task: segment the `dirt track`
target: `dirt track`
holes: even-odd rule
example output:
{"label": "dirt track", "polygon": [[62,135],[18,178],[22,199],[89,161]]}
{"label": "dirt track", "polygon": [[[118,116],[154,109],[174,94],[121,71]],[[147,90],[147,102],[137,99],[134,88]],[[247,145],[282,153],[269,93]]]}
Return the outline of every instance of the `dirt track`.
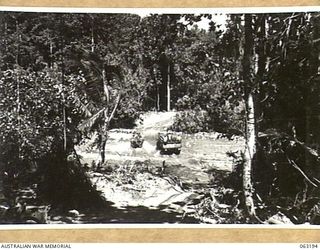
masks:
{"label": "dirt track", "polygon": [[[129,160],[137,160],[141,161],[148,160],[156,164],[162,163],[164,161],[169,165],[181,165],[193,169],[200,170],[202,167],[219,169],[228,171],[232,171],[233,159],[226,154],[229,152],[235,152],[243,149],[244,143],[243,139],[239,138],[232,140],[225,138],[221,138],[221,135],[217,133],[200,133],[193,135],[183,135],[181,155],[161,155],[156,149],[156,143],[158,132],[166,130],[173,122],[175,112],[161,112],[159,113],[147,113],[143,118],[143,123],[137,126],[136,130],[140,132],[145,140],[142,148],[138,148],[134,149],[130,147],[130,141],[133,130],[111,130],[109,134],[109,139],[106,146],[106,157],[107,161],[116,161],[123,162]],[[90,163],[92,160],[99,161],[99,155],[96,149],[89,152],[85,147],[78,150],[86,163]]]}
{"label": "dirt track", "polygon": [[[183,135],[182,149],[180,155],[161,155],[156,149],[156,143],[158,132],[166,130],[173,123],[175,112],[164,112],[162,113],[148,113],[144,115],[142,124],[137,125],[136,130],[140,132],[145,140],[142,148],[134,149],[130,147],[130,141],[133,130],[112,130],[109,134],[109,138],[106,148],[106,154],[107,164],[116,165],[127,165],[133,162],[142,162],[151,166],[165,166],[165,174],[172,176],[181,183],[190,185],[205,185],[209,184],[212,177],[209,173],[211,169],[215,169],[231,171],[233,166],[233,159],[227,155],[227,153],[242,150],[244,141],[240,138],[233,140],[222,138],[216,133],[201,133],[193,135]],[[161,205],[169,205],[184,200],[189,196],[194,195],[192,191],[183,190],[174,183],[159,177],[155,177],[147,174],[141,175],[140,174],[135,177],[135,183],[127,185],[119,185],[113,182],[112,178],[106,181],[102,175],[92,173],[92,180],[96,184],[97,188],[103,192],[108,200],[114,202],[116,207],[137,206],[157,207]],[[87,146],[91,143],[88,142],[77,149],[82,158],[83,162],[91,165],[92,161],[99,162],[99,155],[97,150],[92,150]]]}

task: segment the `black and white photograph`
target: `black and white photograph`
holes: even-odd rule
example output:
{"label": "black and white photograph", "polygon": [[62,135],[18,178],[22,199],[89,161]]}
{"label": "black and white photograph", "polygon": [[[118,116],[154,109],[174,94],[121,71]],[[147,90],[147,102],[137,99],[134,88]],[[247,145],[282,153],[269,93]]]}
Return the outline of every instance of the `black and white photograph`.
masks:
{"label": "black and white photograph", "polygon": [[31,10],[0,10],[0,225],[41,224],[55,225],[66,224],[119,224],[236,225],[278,225],[287,226],[320,224],[320,13],[317,8],[306,10],[264,11],[263,8],[247,11],[215,11],[211,9],[193,12],[182,9],[161,12],[150,9],[116,11],[65,11]]}

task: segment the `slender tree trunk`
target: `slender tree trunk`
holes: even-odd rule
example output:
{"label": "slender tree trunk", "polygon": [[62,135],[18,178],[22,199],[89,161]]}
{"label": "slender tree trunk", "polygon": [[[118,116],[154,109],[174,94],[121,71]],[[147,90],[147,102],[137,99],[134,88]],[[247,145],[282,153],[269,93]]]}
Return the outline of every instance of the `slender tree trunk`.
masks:
{"label": "slender tree trunk", "polygon": [[107,133],[105,132],[106,130],[106,126],[105,124],[101,127],[100,136],[100,143],[99,148],[101,160],[101,164],[103,164],[105,161],[105,148],[107,140]]}
{"label": "slender tree trunk", "polygon": [[[268,47],[266,43],[265,46],[265,58],[266,62],[265,63],[265,67],[264,71],[267,72],[269,72],[270,67],[270,63],[271,59],[269,53],[270,55],[270,51],[269,46]],[[264,28],[265,36],[265,40],[269,40],[270,32],[269,34],[270,26],[270,17],[266,16],[264,20],[265,24],[265,30]]]}
{"label": "slender tree trunk", "polygon": [[49,57],[49,68],[52,69],[53,69],[53,43],[50,37],[47,38],[50,40],[49,49],[49,54],[50,52]]}
{"label": "slender tree trunk", "polygon": [[157,71],[155,67],[156,66],[153,66],[153,70],[152,75],[153,73],[153,79],[156,86],[156,110],[159,111],[160,111],[160,90],[157,77]]}
{"label": "slender tree trunk", "polygon": [[67,135],[66,120],[66,108],[64,103],[63,108],[63,148],[66,153],[67,147]]}
{"label": "slender tree trunk", "polygon": [[105,161],[105,150],[106,144],[108,137],[109,120],[108,117],[108,110],[107,108],[104,112],[104,120],[102,128],[101,143],[100,149],[101,159],[101,163],[104,163]]}
{"label": "slender tree trunk", "polygon": [[92,19],[91,21],[91,52],[93,53],[95,50],[95,46],[94,33],[94,28],[93,27],[94,23]]}
{"label": "slender tree trunk", "polygon": [[1,166],[0,167],[1,174],[0,183],[0,200],[1,200],[5,199],[4,190],[3,176],[4,176],[3,172],[4,172],[3,168],[5,167]]}
{"label": "slender tree trunk", "polygon": [[5,29],[4,32],[4,41],[5,51],[7,51],[8,50],[7,45],[8,42],[7,41],[8,25],[8,24],[5,20],[4,29]]}
{"label": "slender tree trunk", "polygon": [[[266,22],[266,18],[265,14],[259,14],[255,24],[259,27],[257,35],[258,41],[257,45],[253,47],[254,53],[253,60],[255,60],[254,68],[255,78],[255,87],[259,90],[261,89],[262,84],[266,70],[267,60],[266,54],[267,55],[266,48],[267,50],[266,41],[267,33]],[[257,136],[257,132],[259,129],[259,123],[261,119],[262,121],[263,115],[263,110],[261,106],[260,100],[264,99],[263,91],[257,91],[258,92],[254,97],[254,105],[256,121],[255,120],[256,128],[256,138]]]}
{"label": "slender tree trunk", "polygon": [[170,69],[170,63],[168,63],[167,76],[167,111],[170,111],[171,109],[171,92],[170,88],[171,84],[170,79],[171,81],[170,74],[171,74]]}
{"label": "slender tree trunk", "polygon": [[62,107],[63,125],[63,149],[65,153],[67,150],[67,125],[66,106],[66,101],[64,88],[65,84],[65,80],[64,76],[65,72],[64,57],[63,52],[64,42],[62,38],[61,43],[61,52],[62,50],[61,57],[61,81],[62,99]]}
{"label": "slender tree trunk", "polygon": [[253,60],[253,40],[252,19],[252,15],[246,13],[245,17],[244,30],[244,44],[242,64],[242,77],[244,81],[245,87],[246,118],[246,126],[245,136],[246,144],[244,156],[243,177],[243,189],[245,198],[245,202],[249,216],[252,218],[256,218],[255,207],[253,198],[254,190],[253,192],[252,176],[252,172],[255,154],[256,152],[256,134],[255,127],[256,123],[255,119],[254,100],[252,89],[251,68],[254,64]]}
{"label": "slender tree trunk", "polygon": [[18,71],[20,70],[18,67],[17,72],[18,76],[16,77],[17,89],[17,120],[18,126],[17,124],[18,134],[18,157],[20,160],[21,156],[21,147],[20,149],[21,141],[21,126],[20,111],[21,107],[20,98],[20,80]]}
{"label": "slender tree trunk", "polygon": [[106,75],[105,65],[103,65],[102,76],[103,86],[105,98],[105,103],[106,107],[104,113],[104,119],[100,134],[100,139],[101,137],[100,144],[100,148],[101,164],[105,162],[105,148],[107,140],[107,133],[109,124],[108,119],[108,112],[109,112],[108,108],[110,104],[110,100],[109,93],[108,85]]}
{"label": "slender tree trunk", "polygon": [[[65,87],[65,64],[64,59],[65,61],[64,54],[64,50],[65,42],[63,38],[62,34],[60,34],[60,56],[57,61],[60,61],[61,78],[60,85],[62,97],[62,104],[61,102],[62,108],[62,118],[63,140],[63,144],[62,146],[65,154],[67,150],[67,121],[66,106]],[[64,27],[64,18],[61,18],[59,24],[61,32],[62,31]],[[52,57],[52,46],[50,43],[50,53]],[[53,59],[52,62],[53,64]],[[66,158],[66,153],[65,155]]]}
{"label": "slender tree trunk", "polygon": [[[4,182],[3,184],[4,176],[4,172],[5,172],[4,168],[5,168],[4,162],[0,157],[0,200],[1,200],[5,198],[4,193]],[[1,47],[1,58],[2,58],[7,50],[7,30],[8,28],[6,20],[4,15],[1,15],[1,23],[4,23],[4,38],[4,52]]]}
{"label": "slender tree trunk", "polygon": [[255,216],[255,208],[253,198],[252,172],[255,153],[256,153],[256,137],[255,124],[254,103],[253,96],[250,92],[246,99],[246,131],[245,135],[246,143],[244,158],[243,179],[243,186],[247,210],[250,216]]}
{"label": "slender tree trunk", "polygon": [[20,52],[20,48],[21,36],[19,33],[19,25],[17,19],[16,22],[16,26],[17,38],[17,42],[16,59],[15,57],[16,63],[16,74],[15,79],[16,77],[17,91],[17,117],[18,143],[18,159],[22,158],[21,157],[21,146],[20,148],[21,142],[21,126],[20,111],[21,107],[20,94],[20,67],[19,62]]}
{"label": "slender tree trunk", "polygon": [[159,86],[157,83],[157,96],[156,99],[157,97],[156,103],[157,101],[156,105],[157,111],[160,111],[160,93]]}
{"label": "slender tree trunk", "polygon": [[65,83],[64,74],[64,64],[62,64],[62,73],[61,71],[62,77],[61,81],[62,93],[62,107],[63,125],[63,149],[65,153],[67,150],[67,120],[66,109],[65,98],[64,87]]}

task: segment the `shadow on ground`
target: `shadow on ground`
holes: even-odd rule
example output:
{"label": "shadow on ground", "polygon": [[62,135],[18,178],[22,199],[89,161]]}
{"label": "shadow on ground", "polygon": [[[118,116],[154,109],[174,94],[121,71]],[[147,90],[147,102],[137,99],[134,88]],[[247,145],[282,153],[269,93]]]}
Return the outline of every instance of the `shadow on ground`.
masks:
{"label": "shadow on ground", "polygon": [[195,224],[200,222],[194,218],[184,214],[172,211],[164,211],[168,206],[160,206],[155,209],[153,209],[143,206],[127,206],[129,207],[119,208],[110,207],[93,211],[83,211],[78,215],[72,215],[74,216],[66,215],[51,215],[51,224],[97,224],[101,223],[108,224],[117,224],[115,223],[128,224],[134,223],[143,224],[156,223],[185,224]]}

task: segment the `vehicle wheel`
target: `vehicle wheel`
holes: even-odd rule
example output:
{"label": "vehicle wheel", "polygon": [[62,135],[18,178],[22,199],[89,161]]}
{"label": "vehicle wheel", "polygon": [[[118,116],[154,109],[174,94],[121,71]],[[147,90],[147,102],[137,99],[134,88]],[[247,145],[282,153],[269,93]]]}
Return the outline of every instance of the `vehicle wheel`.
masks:
{"label": "vehicle wheel", "polygon": [[182,150],[178,149],[173,152],[177,155],[178,155],[182,152],[180,151]]}

